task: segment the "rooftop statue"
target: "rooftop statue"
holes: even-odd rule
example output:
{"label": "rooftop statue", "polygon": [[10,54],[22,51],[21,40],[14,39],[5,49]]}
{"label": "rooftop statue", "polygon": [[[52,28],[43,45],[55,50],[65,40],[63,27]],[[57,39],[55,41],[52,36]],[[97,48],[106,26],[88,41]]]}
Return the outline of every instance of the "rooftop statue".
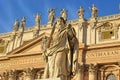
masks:
{"label": "rooftop statue", "polygon": [[44,71],[44,78],[61,78],[61,80],[70,80],[70,76],[76,74],[77,65],[77,61],[78,47],[78,40],[77,40],[75,31],[73,27],[69,24],[67,27],[66,22],[63,18],[64,17],[59,17],[61,18],[58,18],[53,26],[52,33],[51,31],[51,36],[49,40],[51,40],[48,43],[48,47],[45,49],[44,54],[43,52],[46,62],[46,67]]}
{"label": "rooftop statue", "polygon": [[53,23],[53,22],[55,18],[55,9],[49,9],[48,13],[49,11],[48,20],[49,23]]}
{"label": "rooftop statue", "polygon": [[22,24],[25,25],[26,23],[26,18],[24,16],[22,19]]}
{"label": "rooftop statue", "polygon": [[24,27],[26,23],[26,18],[24,16],[21,21],[20,28],[20,30],[21,28],[23,32],[24,28]]}
{"label": "rooftop statue", "polygon": [[78,9],[78,15],[79,19],[80,19],[84,18],[84,14],[85,10],[84,11],[83,7],[80,7],[79,11]]}
{"label": "rooftop statue", "polygon": [[36,26],[40,26],[40,19],[41,19],[39,14],[38,14],[35,16]]}
{"label": "rooftop statue", "polygon": [[14,24],[14,31],[17,31],[19,27],[19,23],[17,19]]}
{"label": "rooftop statue", "polygon": [[67,10],[63,9],[62,9],[60,13],[61,14],[61,18],[62,16],[65,21],[67,20]]}
{"label": "rooftop statue", "polygon": [[92,14],[92,18],[94,18],[98,17],[98,11],[97,7],[93,4],[92,9],[91,7]]}

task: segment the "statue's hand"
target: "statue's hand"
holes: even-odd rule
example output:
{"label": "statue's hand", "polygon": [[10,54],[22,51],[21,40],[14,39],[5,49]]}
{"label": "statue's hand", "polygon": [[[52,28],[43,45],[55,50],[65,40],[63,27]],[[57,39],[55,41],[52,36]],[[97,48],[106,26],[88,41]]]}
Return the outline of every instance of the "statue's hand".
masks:
{"label": "statue's hand", "polygon": [[65,53],[69,53],[69,48],[65,48]]}
{"label": "statue's hand", "polygon": [[45,50],[42,52],[42,56],[45,58]]}
{"label": "statue's hand", "polygon": [[46,50],[44,50],[44,52],[42,54],[43,57],[46,62],[48,62],[48,56],[46,54]]}

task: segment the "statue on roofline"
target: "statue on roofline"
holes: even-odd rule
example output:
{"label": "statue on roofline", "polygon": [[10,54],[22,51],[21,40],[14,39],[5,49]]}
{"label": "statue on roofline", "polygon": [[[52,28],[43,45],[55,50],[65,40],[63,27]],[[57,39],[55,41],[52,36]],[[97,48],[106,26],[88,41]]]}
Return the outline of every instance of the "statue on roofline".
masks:
{"label": "statue on roofline", "polygon": [[49,11],[48,19],[48,23],[53,23],[53,22],[55,18],[55,9],[49,9],[48,13]]}
{"label": "statue on roofline", "polygon": [[40,19],[41,19],[39,14],[37,13],[36,17],[35,15],[36,26],[40,27]]}
{"label": "statue on roofline", "polygon": [[92,18],[97,18],[98,16],[98,11],[97,7],[93,4],[92,9],[91,7],[92,14]]}
{"label": "statue on roofline", "polygon": [[67,21],[67,11],[68,10],[62,9],[60,13],[61,14],[61,18],[62,16],[64,20]]}
{"label": "statue on roofline", "polygon": [[12,30],[17,31],[19,27],[19,21],[17,19],[14,23],[14,29]]}
{"label": "statue on roofline", "polygon": [[78,9],[78,15],[79,19],[80,19],[84,18],[84,14],[85,10],[84,11],[83,7],[80,7],[79,11]]}
{"label": "statue on roofline", "polygon": [[21,21],[20,28],[23,32],[24,28],[24,27],[26,23],[26,18],[24,16]]}

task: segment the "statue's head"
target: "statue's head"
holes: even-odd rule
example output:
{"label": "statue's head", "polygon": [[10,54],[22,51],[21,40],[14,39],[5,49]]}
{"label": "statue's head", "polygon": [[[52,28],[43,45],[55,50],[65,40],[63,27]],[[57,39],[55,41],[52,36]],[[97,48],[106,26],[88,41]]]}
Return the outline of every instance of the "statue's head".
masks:
{"label": "statue's head", "polygon": [[65,27],[66,22],[63,17],[59,17],[59,19],[58,17],[56,21],[58,26]]}

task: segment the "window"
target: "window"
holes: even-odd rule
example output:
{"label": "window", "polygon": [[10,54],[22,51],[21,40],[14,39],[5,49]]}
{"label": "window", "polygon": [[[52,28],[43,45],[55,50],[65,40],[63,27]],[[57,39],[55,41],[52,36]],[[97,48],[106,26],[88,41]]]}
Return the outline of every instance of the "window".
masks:
{"label": "window", "polygon": [[101,33],[101,39],[114,39],[114,30],[110,30],[112,31],[105,31]]}
{"label": "window", "polygon": [[110,74],[108,75],[106,80],[117,80],[115,75],[114,74]]}
{"label": "window", "polygon": [[100,41],[107,40],[111,40],[116,39],[117,36],[115,35],[117,34],[116,27],[112,26],[114,25],[110,23],[106,23],[102,25],[99,29],[99,39]]}
{"label": "window", "polygon": [[3,53],[5,49],[5,46],[0,46],[0,53]]}
{"label": "window", "polygon": [[5,49],[5,41],[1,39],[0,42],[0,53],[3,53]]}

